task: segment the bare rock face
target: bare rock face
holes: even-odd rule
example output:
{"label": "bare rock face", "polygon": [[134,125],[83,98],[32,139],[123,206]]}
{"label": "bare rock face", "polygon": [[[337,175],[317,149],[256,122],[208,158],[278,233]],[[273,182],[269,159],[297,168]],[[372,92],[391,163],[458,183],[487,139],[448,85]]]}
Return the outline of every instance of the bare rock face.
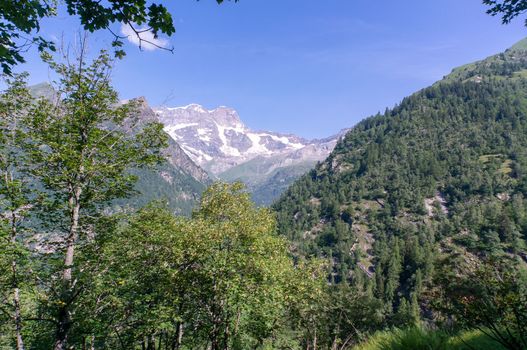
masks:
{"label": "bare rock face", "polygon": [[[208,174],[191,159],[175,140],[171,136],[168,147],[164,150],[164,154],[170,164],[178,168],[198,181],[204,183],[206,183],[210,181]],[[158,117],[152,108],[149,106],[144,97],[141,97],[136,100],[139,102],[139,107],[140,117],[142,121],[147,122],[158,121]]]}

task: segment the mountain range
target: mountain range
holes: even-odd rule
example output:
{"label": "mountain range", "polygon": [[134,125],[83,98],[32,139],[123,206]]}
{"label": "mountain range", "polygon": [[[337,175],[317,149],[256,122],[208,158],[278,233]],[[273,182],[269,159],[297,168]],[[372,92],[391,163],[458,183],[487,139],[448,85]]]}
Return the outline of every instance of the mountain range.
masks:
{"label": "mountain range", "polygon": [[[198,104],[193,104],[182,107],[151,107],[143,96],[134,99],[138,102],[141,122],[160,121],[169,136],[169,145],[165,151],[167,162],[155,170],[132,170],[138,174],[137,191],[141,193],[129,199],[115,202],[115,206],[141,206],[152,200],[163,200],[178,213],[189,214],[203,190],[216,179],[229,182],[240,181],[246,184],[255,202],[260,205],[270,205],[291,183],[328,156],[339,138],[345,134],[346,129],[334,136],[318,140],[307,140],[298,136],[266,131],[253,131],[244,124],[235,110],[224,106],[209,110]],[[31,86],[33,96],[51,99],[55,93],[51,85],[47,83]]]}
{"label": "mountain range", "polygon": [[267,131],[253,131],[244,124],[234,109],[223,106],[209,110],[198,104],[193,104],[183,107],[158,107],[152,108],[158,116],[159,121],[165,125],[164,129],[181,147],[194,162],[204,169],[214,178],[229,181],[242,181],[247,185],[257,203],[267,205],[275,199],[296,179],[328,156],[339,138],[344,134],[345,130],[334,136],[320,140],[309,140],[293,135],[288,135]]}

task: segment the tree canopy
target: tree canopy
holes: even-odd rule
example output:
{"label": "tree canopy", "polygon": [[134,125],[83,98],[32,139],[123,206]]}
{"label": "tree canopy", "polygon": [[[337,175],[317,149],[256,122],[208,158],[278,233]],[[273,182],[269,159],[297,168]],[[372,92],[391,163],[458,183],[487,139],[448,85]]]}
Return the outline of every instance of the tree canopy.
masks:
{"label": "tree canopy", "polygon": [[[489,6],[487,13],[493,16],[501,16],[503,24],[508,24],[515,18],[523,14],[527,11],[527,0],[483,0],[484,4]],[[527,25],[527,19],[525,24]]]}
{"label": "tree canopy", "polygon": [[[172,15],[162,3],[140,0],[111,0],[107,1],[87,0],[63,0],[69,15],[78,17],[83,29],[92,32],[104,29],[109,30],[114,38],[113,45],[117,57],[122,57],[125,53],[121,48],[126,38],[112,31],[111,24],[120,23],[130,27],[139,41],[139,47],[145,43],[157,45],[140,36],[143,32],[148,31],[152,32],[155,39],[159,34],[172,35],[175,31]],[[55,16],[59,9],[58,2],[54,0],[5,0],[0,2],[0,65],[4,73],[11,74],[13,66],[25,62],[23,54],[33,45],[37,45],[39,50],[49,49],[55,51],[55,44],[39,34],[42,19]],[[219,5],[225,0],[216,0]]]}

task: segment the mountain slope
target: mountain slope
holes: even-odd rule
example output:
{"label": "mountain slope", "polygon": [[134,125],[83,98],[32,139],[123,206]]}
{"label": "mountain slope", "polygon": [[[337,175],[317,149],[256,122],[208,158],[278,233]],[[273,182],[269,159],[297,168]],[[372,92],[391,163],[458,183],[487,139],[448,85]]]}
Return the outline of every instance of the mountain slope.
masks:
{"label": "mountain slope", "polygon": [[[308,140],[292,135],[287,135],[265,131],[253,131],[243,124],[235,110],[225,107],[209,110],[197,104],[193,104],[183,107],[159,107],[154,109],[159,119],[165,126],[165,130],[195,162],[215,176],[226,181],[241,181],[247,184],[257,204],[269,204],[293,181],[326,157],[333,148],[341,134],[322,140]],[[283,175],[277,177],[277,172]]]}
{"label": "mountain slope", "polygon": [[[160,200],[165,201],[168,206],[178,213],[185,214],[189,214],[194,207],[202,192],[211,181],[206,172],[193,162],[181,148],[173,139],[169,138],[169,143],[167,148],[163,152],[167,162],[153,169],[149,169],[133,170],[138,177],[136,189],[139,194],[130,198],[114,203],[119,206],[129,206],[136,207],[143,206],[153,200]],[[148,104],[144,98],[142,97],[135,99],[139,104],[140,119],[142,123],[157,121],[157,115]]]}
{"label": "mountain slope", "polygon": [[[135,187],[137,194],[129,198],[113,201],[114,210],[121,210],[129,207],[136,208],[143,206],[152,200],[161,200],[177,213],[184,214],[190,214],[201,194],[211,181],[207,173],[192,161],[176,142],[169,137],[168,147],[163,151],[167,161],[153,169],[134,169],[130,170],[138,177]],[[134,100],[138,103],[139,121],[137,127],[149,122],[158,122],[157,116],[143,96]],[[56,93],[52,85],[48,83],[42,83],[29,87],[30,93],[36,98],[56,99]],[[133,132],[131,127],[124,125],[129,128],[129,132]]]}
{"label": "mountain slope", "polygon": [[182,147],[197,164],[214,174],[218,174],[236,165],[240,164],[257,156],[270,156],[305,147],[307,140],[291,135],[285,135],[269,132],[255,132],[246,127],[241,121],[236,111],[230,108],[224,107],[208,110],[198,104],[192,104],[187,106],[174,108],[164,107],[155,108],[155,112],[159,115],[159,120],[165,125],[165,129],[170,136],[179,143]]}
{"label": "mountain slope", "polygon": [[333,149],[340,135],[324,140],[318,140],[299,149],[270,156],[258,156],[247,161],[239,165],[233,167],[217,175],[222,179],[228,181],[243,181],[248,187],[249,191],[251,191],[253,200],[258,204],[263,205],[270,205],[273,201],[279,197],[282,192],[298,178],[313,168],[317,162],[326,158]]}
{"label": "mountain slope", "polygon": [[366,119],[357,125],[340,141],[327,159],[289,188],[275,205],[281,231],[293,240],[297,254],[326,256],[333,261],[331,277],[337,282],[344,279],[383,303],[383,311],[393,322],[421,310],[429,301],[426,290],[433,288],[432,279],[439,260],[448,259],[459,266],[471,266],[481,256],[501,256],[520,261],[527,260],[527,153],[527,53],[522,42],[504,53],[456,69],[441,81],[406,98],[394,109]]}

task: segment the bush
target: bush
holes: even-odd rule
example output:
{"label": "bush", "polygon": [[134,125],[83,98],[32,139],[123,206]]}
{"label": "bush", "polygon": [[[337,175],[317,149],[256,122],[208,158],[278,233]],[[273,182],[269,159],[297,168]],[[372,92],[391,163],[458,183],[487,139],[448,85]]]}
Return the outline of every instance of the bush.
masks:
{"label": "bush", "polygon": [[354,347],[353,350],[456,350],[500,350],[504,349],[501,345],[488,337],[479,331],[469,331],[459,334],[453,335],[441,330],[431,330],[421,327],[410,327],[412,328],[402,329],[395,328],[391,330],[378,332],[374,334],[365,342]]}

